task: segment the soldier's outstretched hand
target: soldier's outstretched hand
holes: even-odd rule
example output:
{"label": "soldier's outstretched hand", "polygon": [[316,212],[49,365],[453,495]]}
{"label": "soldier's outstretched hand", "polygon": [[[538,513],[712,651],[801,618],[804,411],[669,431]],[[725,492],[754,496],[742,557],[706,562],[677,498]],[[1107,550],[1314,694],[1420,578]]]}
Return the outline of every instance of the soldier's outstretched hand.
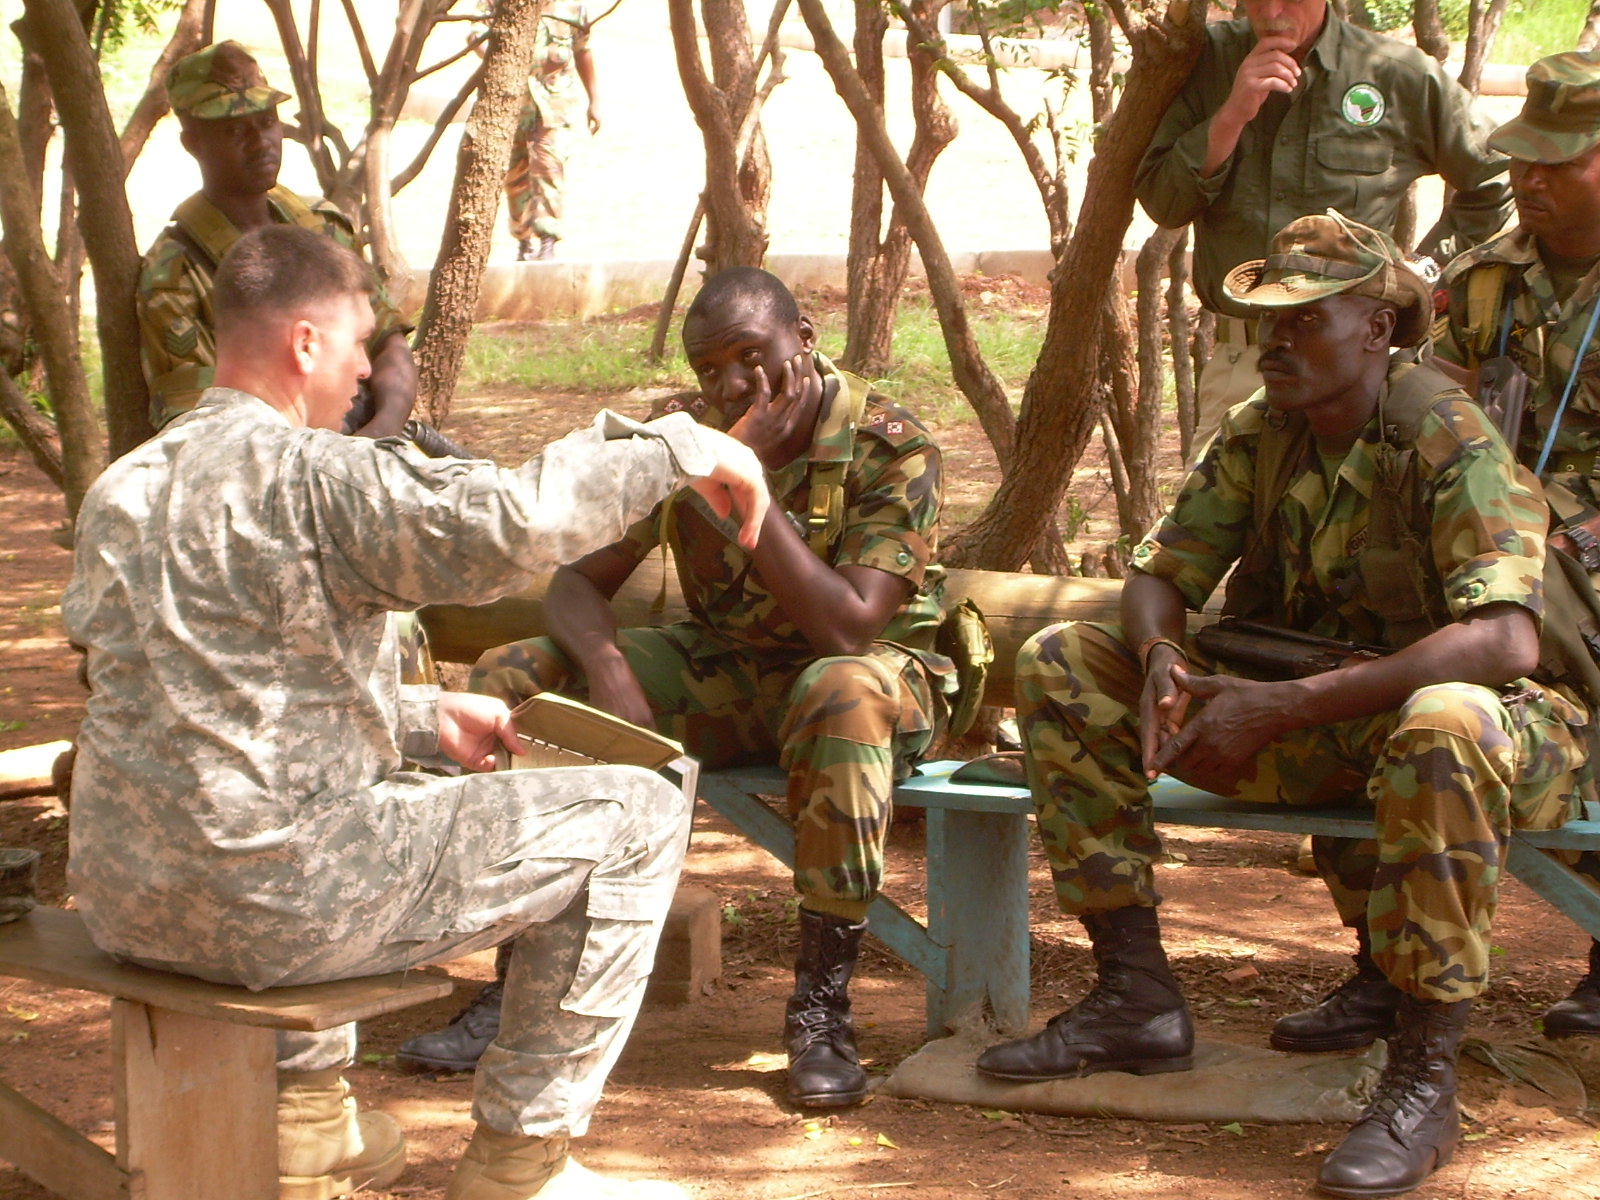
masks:
{"label": "soldier's outstretched hand", "polygon": [[701,495],[717,515],[724,517],[736,512],[742,521],[738,541],[746,550],[753,550],[757,543],[760,529],[770,503],[770,497],[761,463],[748,445],[714,429],[704,427],[698,432],[703,444],[717,458],[714,467],[703,476],[691,477],[687,485]]}

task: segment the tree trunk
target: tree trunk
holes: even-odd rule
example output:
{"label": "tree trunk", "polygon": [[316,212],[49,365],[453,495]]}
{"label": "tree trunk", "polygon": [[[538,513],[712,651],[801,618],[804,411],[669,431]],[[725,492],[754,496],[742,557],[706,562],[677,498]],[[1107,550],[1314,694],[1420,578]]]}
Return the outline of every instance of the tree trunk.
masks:
{"label": "tree trunk", "polygon": [[[883,173],[859,128],[856,136],[849,238],[847,253],[847,313],[845,346],[839,361],[846,369],[867,376],[881,375],[891,358],[894,314],[899,297],[889,298],[875,285],[881,268],[884,197]],[[869,100],[881,110],[884,106],[886,87],[882,40],[888,28],[887,8],[877,0],[855,0],[855,66]]]}
{"label": "tree trunk", "polygon": [[[895,319],[908,267],[912,240],[906,221],[896,205],[881,243],[878,237],[882,219],[884,178],[869,147],[858,129],[847,277],[849,285],[846,346],[842,361],[846,368],[869,377],[886,374],[890,366]],[[923,194],[936,157],[955,139],[956,121],[939,94],[937,61],[919,45],[908,48],[915,133],[905,164],[919,195]],[[884,100],[882,40],[888,24],[879,0],[857,0],[856,64],[868,93],[881,111]],[[925,1],[916,7],[926,10]]]}
{"label": "tree trunk", "polygon": [[1450,44],[1440,16],[1438,0],[1414,0],[1413,25],[1417,46],[1436,60],[1442,62],[1448,57]]}
{"label": "tree trunk", "polygon": [[[36,410],[8,374],[0,369],[0,417],[14,431],[37,466],[58,487],[66,493],[66,478],[55,426],[42,414]],[[69,514],[75,515],[76,509],[69,500]]]}
{"label": "tree trunk", "polygon": [[[39,206],[31,191],[18,128],[4,89],[0,85],[0,223],[3,227],[3,248],[16,273],[21,296],[32,316],[31,324],[47,371],[48,388],[61,441],[57,477],[63,489],[69,520],[75,521],[85,493],[103,468],[105,451],[79,354],[76,322],[71,319],[63,288],[48,256],[38,221]],[[14,400],[6,405],[8,418],[41,465],[40,431],[18,412]]]}
{"label": "tree trunk", "polygon": [[[361,163],[364,183],[362,208],[366,216],[366,238],[371,260],[391,294],[400,294],[412,274],[395,237],[392,204],[390,152],[394,127],[416,74],[422,46],[434,24],[436,5],[429,0],[404,0],[399,9],[394,35],[381,70],[373,81],[369,122],[366,129]],[[351,25],[364,51],[365,39],[351,9]]]}
{"label": "tree trunk", "polygon": [[1414,181],[1403,194],[1397,210],[1396,220],[1392,233],[1393,240],[1403,253],[1409,253],[1414,246],[1418,221],[1418,206],[1416,185]]}
{"label": "tree trunk", "polygon": [[1051,307],[1040,352],[1025,389],[1012,460],[986,512],[947,545],[946,563],[1011,570],[1021,567],[1050,521],[1097,419],[1091,397],[1097,373],[1097,338],[1085,337],[1085,330],[1098,330],[1105,291],[1115,272],[1121,241],[1133,216],[1133,175],[1158,121],[1188,75],[1200,51],[1204,8],[1182,0],[1172,0],[1160,21],[1143,23],[1128,31],[1132,59],[1121,100],[1104,131],[1090,164],[1076,228],[1052,283]]}
{"label": "tree trunk", "polygon": [[[1507,8],[1507,0],[1471,0],[1469,7],[1469,22],[1462,69],[1457,80],[1468,92],[1476,96],[1480,88],[1482,71],[1489,49],[1497,36]],[[1600,0],[1593,0],[1583,36],[1588,37],[1593,28],[1600,38],[1600,29],[1595,29],[1595,23],[1600,10]],[[1587,45],[1580,36],[1579,49],[1590,49],[1595,43],[1591,40]]]}
{"label": "tree trunk", "polygon": [[17,120],[27,174],[35,196],[42,205],[44,190],[44,172],[49,141],[53,133],[52,120],[54,109],[43,59],[24,42],[24,22],[19,20],[12,27],[23,49],[23,65],[15,116]]}
{"label": "tree trunk", "polygon": [[1162,274],[1174,251],[1186,238],[1186,229],[1158,229],[1147,239],[1136,260],[1137,289],[1136,316],[1137,400],[1126,429],[1119,429],[1128,472],[1132,521],[1121,530],[1134,543],[1153,525],[1161,511],[1157,483],[1157,466],[1165,384],[1165,363]]}
{"label": "tree trunk", "polygon": [[511,148],[511,139],[530,73],[536,27],[542,6],[541,0],[500,0],[492,16],[481,91],[460,143],[455,181],[448,207],[442,242],[417,330],[418,398],[433,425],[442,425],[447,415],[472,325]]}
{"label": "tree trunk", "polygon": [[701,0],[712,67],[709,77],[700,54],[693,0],[668,0],[668,11],[677,62],[687,101],[702,135],[706,157],[706,186],[702,194],[708,236],[701,252],[708,274],[736,266],[761,266],[767,250],[766,209],[770,191],[770,167],[763,138],[757,133],[742,159],[738,152],[738,130],[757,93],[749,30],[741,0]]}
{"label": "tree trunk", "polygon": [[921,255],[950,359],[953,378],[974,410],[1005,471],[1011,458],[1015,422],[1004,388],[984,363],[969,325],[955,273],[916,182],[889,139],[881,108],[873,103],[829,19],[822,0],[798,0],[818,54],[881,169],[886,184]]}
{"label": "tree trunk", "polygon": [[1173,364],[1176,413],[1180,447],[1180,460],[1186,464],[1190,461],[1194,432],[1197,419],[1197,373],[1194,366],[1192,345],[1193,329],[1188,304],[1187,284],[1189,277],[1188,254],[1189,228],[1185,227],[1179,231],[1168,258],[1167,312],[1170,350]]}
{"label": "tree trunk", "polygon": [[81,194],[79,224],[95,278],[97,325],[102,353],[105,409],[112,457],[117,457],[150,436],[148,397],[138,353],[140,339],[135,303],[140,258],[123,184],[123,159],[90,45],[72,5],[65,0],[25,0],[26,19],[36,33],[65,135],[65,156]]}

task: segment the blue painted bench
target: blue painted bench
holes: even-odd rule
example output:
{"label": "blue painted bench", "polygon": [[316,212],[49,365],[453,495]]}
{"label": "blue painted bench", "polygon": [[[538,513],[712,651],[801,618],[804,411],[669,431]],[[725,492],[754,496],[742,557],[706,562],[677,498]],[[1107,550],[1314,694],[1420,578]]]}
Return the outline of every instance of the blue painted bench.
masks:
{"label": "blue painted bench", "polygon": [[[1001,1034],[1024,1033],[1030,1021],[1028,848],[1033,805],[1023,787],[949,781],[959,761],[928,762],[895,789],[895,805],[926,809],[927,925],[881,894],[868,912],[873,933],[927,980],[927,1033],[942,1037],[953,1024],[983,1007]],[[1371,836],[1371,812],[1359,809],[1308,809],[1228,800],[1163,776],[1152,788],[1157,821],[1169,824],[1353,837]],[[1591,812],[1553,831],[1513,833],[1507,860],[1508,871],[1592,935],[1600,938],[1600,898],[1568,868],[1542,851],[1549,849],[1600,850],[1600,813]],[[785,774],[774,766],[711,771],[700,778],[699,796],[749,838],[791,867],[795,855],[791,821],[759,797],[784,795]]]}

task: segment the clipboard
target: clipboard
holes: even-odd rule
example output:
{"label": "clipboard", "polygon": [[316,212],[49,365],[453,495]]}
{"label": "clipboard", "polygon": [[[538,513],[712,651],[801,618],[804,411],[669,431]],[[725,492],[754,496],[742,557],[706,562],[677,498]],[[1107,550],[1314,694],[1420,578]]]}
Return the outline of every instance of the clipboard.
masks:
{"label": "clipboard", "polygon": [[681,744],[665,736],[569,698],[552,693],[541,693],[519,704],[511,713],[524,752],[513,756],[503,746],[496,749],[496,770],[553,768],[613,764],[641,766],[670,778],[691,800],[697,792],[699,761],[686,754]]}

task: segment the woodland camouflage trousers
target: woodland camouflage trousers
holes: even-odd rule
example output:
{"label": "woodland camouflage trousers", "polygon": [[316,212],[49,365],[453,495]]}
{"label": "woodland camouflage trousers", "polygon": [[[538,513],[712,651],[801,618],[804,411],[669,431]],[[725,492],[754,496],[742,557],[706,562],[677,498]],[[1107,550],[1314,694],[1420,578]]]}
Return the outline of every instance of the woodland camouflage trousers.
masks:
{"label": "woodland camouflage trousers", "polygon": [[[1490,930],[1509,829],[1559,826],[1576,808],[1574,772],[1585,761],[1581,732],[1570,728],[1549,696],[1535,691],[1509,698],[1477,685],[1445,684],[1420,688],[1396,711],[1293,732],[1265,748],[1229,791],[1239,799],[1271,804],[1309,805],[1366,801],[1375,810],[1372,868],[1344,900],[1361,911],[1371,930],[1374,960],[1391,982],[1421,999],[1451,1001],[1476,996],[1487,984]],[[1161,848],[1154,830],[1139,744],[1138,707],[1143,680],[1137,659],[1116,626],[1081,623],[1051,626],[1029,640],[1019,654],[1016,673],[1017,709],[1039,826],[1062,912],[1075,915],[1159,902],[1151,867]],[[1198,669],[1214,669],[1191,643],[1186,650]]]}
{"label": "woodland camouflage trousers", "polygon": [[[914,655],[892,644],[876,643],[866,655],[761,663],[690,622],[663,627],[620,630],[617,641],[646,694],[660,732],[678,741],[708,769],[776,760],[788,772],[787,805],[796,825],[795,886],[807,908],[859,921],[880,887],[894,781],[905,776],[932,739],[936,708],[928,679]],[[475,664],[469,687],[514,704],[544,690],[586,699],[582,674],[549,638],[535,638],[489,650]]]}
{"label": "woodland camouflage trousers", "polygon": [[511,155],[503,185],[507,202],[508,225],[512,237],[519,241],[541,236],[562,237],[563,195],[566,162],[569,152],[570,130],[547,122],[538,108],[530,104],[523,109],[513,136]]}

